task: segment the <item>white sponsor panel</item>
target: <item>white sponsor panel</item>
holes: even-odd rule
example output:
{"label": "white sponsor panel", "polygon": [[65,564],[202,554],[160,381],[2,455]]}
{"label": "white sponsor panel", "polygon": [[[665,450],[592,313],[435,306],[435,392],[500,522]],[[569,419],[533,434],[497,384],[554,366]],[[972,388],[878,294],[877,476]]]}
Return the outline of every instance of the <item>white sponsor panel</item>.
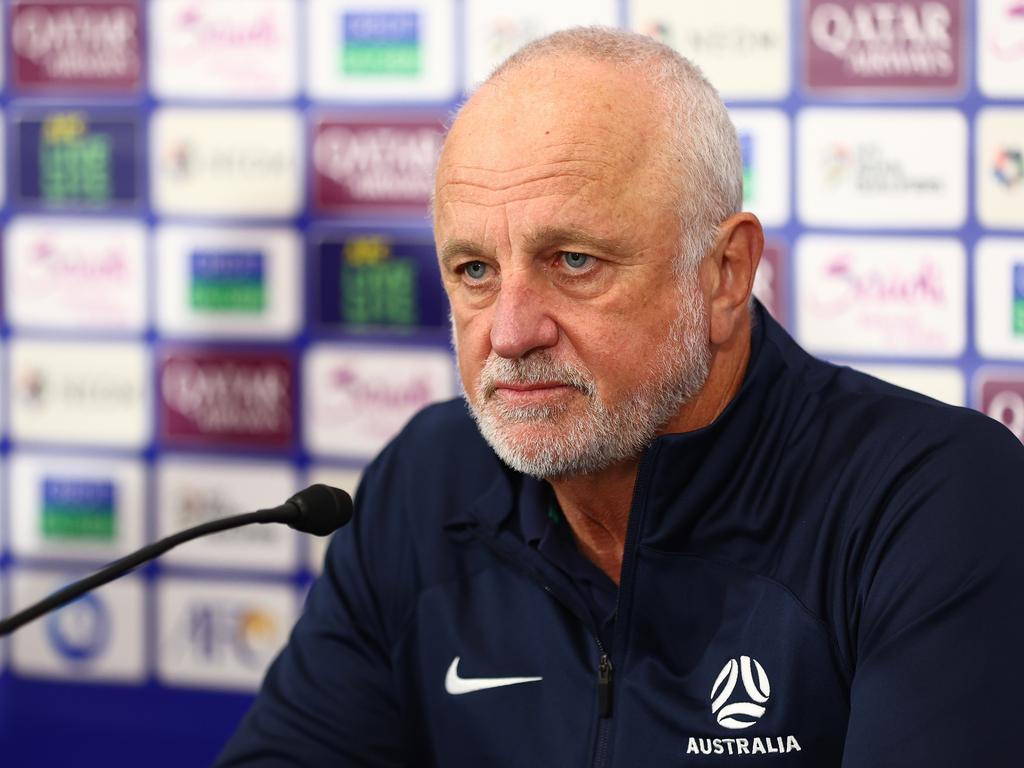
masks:
{"label": "white sponsor panel", "polygon": [[721,3],[709,3],[702,0],[630,0],[628,7],[629,24],[632,29],[665,42],[699,65],[708,79],[726,100],[777,99],[788,95],[791,86],[790,41],[790,0],[733,0]]}
{"label": "white sponsor panel", "polygon": [[983,238],[977,244],[974,255],[975,285],[974,297],[976,345],[979,352],[986,357],[1024,360],[1024,239],[1000,238]]}
{"label": "white sponsor panel", "polygon": [[166,685],[249,691],[257,689],[267,667],[285,643],[297,614],[297,596],[293,589],[283,584],[177,578],[164,578],[157,587],[158,635],[158,678]]}
{"label": "white sponsor panel", "polygon": [[[297,474],[291,465],[279,462],[214,459],[210,457],[182,458],[163,457],[157,468],[158,537],[163,537],[215,519],[277,506],[299,491]],[[256,569],[288,573],[299,567],[297,533],[283,524],[259,524],[246,526],[196,539],[169,552],[162,558],[167,563],[236,569]]]}
{"label": "white sponsor panel", "polygon": [[372,4],[359,0],[315,0],[307,3],[308,65],[308,88],[314,98],[327,100],[392,101],[448,101],[455,96],[455,0],[375,0]]}
{"label": "white sponsor panel", "polygon": [[156,229],[155,244],[158,280],[158,328],[170,335],[219,335],[248,338],[284,338],[297,333],[301,320],[301,293],[302,245],[297,231],[286,228],[191,227],[166,225]]}
{"label": "white sponsor panel", "polygon": [[[989,108],[980,111],[976,124],[975,138],[977,150],[975,158],[977,207],[977,217],[987,227],[1024,230],[1024,108]],[[1024,78],[1024,58],[1022,58],[1020,77]]]}
{"label": "white sponsor panel", "polygon": [[1024,6],[1021,0],[979,0],[977,16],[977,59],[979,88],[986,96],[996,98],[1018,98],[1024,96]]}
{"label": "white sponsor panel", "polygon": [[146,231],[143,224],[135,221],[40,217],[15,217],[4,234],[4,300],[8,320],[12,326],[23,328],[144,332],[147,322],[147,280]]}
{"label": "white sponsor panel", "polygon": [[[22,627],[11,637],[10,664],[19,675],[88,682],[140,683],[146,678],[145,647],[145,591],[141,578],[129,575],[93,591],[62,608]],[[18,612],[85,574],[54,570],[16,567],[8,571],[13,609]]]}
{"label": "white sponsor panel", "polygon": [[143,342],[79,342],[31,340],[18,338],[9,343],[10,434],[16,440],[92,445],[123,448],[141,448],[149,441],[152,431],[151,352]]}
{"label": "white sponsor panel", "polygon": [[961,354],[965,343],[965,309],[966,305],[965,256],[962,244],[953,238],[883,238],[808,235],[798,239],[795,255],[798,338],[809,350],[824,353],[911,357],[952,357]]}
{"label": "white sponsor panel", "polygon": [[415,413],[428,404],[454,396],[454,370],[450,354],[438,349],[391,349],[321,344],[308,350],[304,362],[304,432],[307,449],[315,454],[371,459],[405,424]]}
{"label": "white sponsor panel", "polygon": [[291,109],[210,109],[165,107],[157,110],[151,119],[151,189],[154,208],[161,214],[236,217],[289,217],[298,214],[303,201],[302,122],[298,112]]}
{"label": "white sponsor panel", "polygon": [[[354,499],[362,474],[362,470],[319,464],[310,467],[307,474],[307,481],[310,485],[320,483],[338,488],[346,492]],[[321,572],[327,548],[331,540],[331,536],[320,537],[314,536],[306,536],[308,558],[307,565],[310,571],[316,574]]]}
{"label": "white sponsor panel", "polygon": [[788,222],[790,211],[790,186],[789,182],[790,164],[789,121],[787,116],[779,110],[759,109],[732,109],[730,113],[740,140],[743,159],[744,184],[743,209],[754,212],[766,227],[780,227]]}
{"label": "white sponsor panel", "polygon": [[[6,202],[7,192],[7,181],[8,175],[6,169],[6,153],[0,153],[0,206]],[[5,132],[6,130],[6,121],[4,111],[0,109],[0,146],[6,146]],[[3,62],[4,57],[0,56],[0,83],[2,83],[2,76]],[[2,37],[3,31],[3,26],[0,22],[0,39],[5,39]],[[4,15],[0,13],[0,18]]]}
{"label": "white sponsor panel", "polygon": [[881,363],[858,363],[844,363],[877,378],[895,385],[952,405],[962,406],[966,404],[966,385],[963,373],[960,369],[951,366],[931,365],[908,365]]}
{"label": "white sponsor panel", "polygon": [[27,452],[14,450],[9,459],[10,504],[9,527],[12,551],[19,556],[58,557],[64,559],[108,561],[129,553],[142,546],[145,538],[146,500],[145,468],[142,460],[122,458],[100,458],[60,453]]}
{"label": "white sponsor panel", "polygon": [[802,110],[797,117],[797,180],[799,216],[805,224],[815,226],[845,226],[861,228],[953,228],[961,226],[966,216],[967,178],[967,126],[963,114],[953,109],[925,109],[811,108]]}
{"label": "white sponsor panel", "polygon": [[230,100],[290,99],[298,93],[297,7],[294,0],[153,0],[149,6],[149,36],[151,88],[158,97],[168,99],[180,98]]}
{"label": "white sponsor panel", "polygon": [[619,26],[619,14],[616,0],[565,0],[555,3],[544,0],[519,0],[515,3],[493,2],[466,2],[465,35],[467,66],[467,89],[472,90],[485,80],[498,65],[526,43],[558,30],[571,27],[592,25]]}

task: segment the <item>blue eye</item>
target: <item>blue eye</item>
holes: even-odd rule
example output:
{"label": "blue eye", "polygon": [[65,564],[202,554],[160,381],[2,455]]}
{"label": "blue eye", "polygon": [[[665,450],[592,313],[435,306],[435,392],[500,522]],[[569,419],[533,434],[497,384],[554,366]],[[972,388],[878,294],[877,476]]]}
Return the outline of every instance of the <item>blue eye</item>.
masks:
{"label": "blue eye", "polygon": [[482,279],[485,275],[488,267],[482,262],[476,260],[465,265],[464,270],[465,274],[472,279],[477,280]]}
{"label": "blue eye", "polygon": [[586,266],[591,258],[591,257],[585,254],[574,252],[564,252],[562,255],[566,265],[573,269],[579,269]]}

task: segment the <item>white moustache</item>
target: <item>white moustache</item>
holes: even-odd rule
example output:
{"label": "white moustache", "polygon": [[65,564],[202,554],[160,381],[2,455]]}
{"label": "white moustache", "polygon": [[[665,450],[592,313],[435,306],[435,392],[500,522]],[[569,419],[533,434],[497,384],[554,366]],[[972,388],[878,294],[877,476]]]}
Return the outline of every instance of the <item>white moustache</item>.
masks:
{"label": "white moustache", "polygon": [[525,358],[503,358],[493,355],[488,358],[480,375],[479,391],[485,400],[492,396],[498,383],[518,385],[527,385],[548,382],[574,387],[587,396],[591,396],[597,391],[592,375],[580,366],[553,360],[547,352],[536,352]]}

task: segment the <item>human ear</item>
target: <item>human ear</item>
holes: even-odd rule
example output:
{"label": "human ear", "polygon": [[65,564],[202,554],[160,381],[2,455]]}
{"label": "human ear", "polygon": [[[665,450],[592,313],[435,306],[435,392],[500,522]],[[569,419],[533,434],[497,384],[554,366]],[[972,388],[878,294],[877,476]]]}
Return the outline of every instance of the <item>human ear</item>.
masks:
{"label": "human ear", "polygon": [[763,250],[764,240],[763,230],[757,217],[750,213],[744,212],[733,215],[720,225],[716,244],[705,264],[708,271],[708,307],[710,319],[710,341],[714,344],[723,344],[731,340],[738,328],[748,327],[749,301],[753,286],[755,273]]}

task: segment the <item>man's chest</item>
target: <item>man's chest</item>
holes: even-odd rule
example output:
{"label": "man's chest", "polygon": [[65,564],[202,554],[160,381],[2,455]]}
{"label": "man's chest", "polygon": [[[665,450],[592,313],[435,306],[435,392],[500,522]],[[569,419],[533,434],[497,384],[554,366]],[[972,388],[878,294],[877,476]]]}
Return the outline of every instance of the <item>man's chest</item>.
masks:
{"label": "man's chest", "polygon": [[[512,568],[496,567],[463,580],[433,587],[420,597],[413,628],[399,648],[400,679],[411,680],[425,750],[435,765],[601,765],[605,766],[758,765],[764,762],[821,768],[840,763],[849,710],[847,687],[824,626],[781,584],[735,567],[641,547],[637,552],[631,579],[623,582],[613,648],[606,647],[542,572],[526,575]],[[611,693],[610,711],[600,703],[602,686]]]}

